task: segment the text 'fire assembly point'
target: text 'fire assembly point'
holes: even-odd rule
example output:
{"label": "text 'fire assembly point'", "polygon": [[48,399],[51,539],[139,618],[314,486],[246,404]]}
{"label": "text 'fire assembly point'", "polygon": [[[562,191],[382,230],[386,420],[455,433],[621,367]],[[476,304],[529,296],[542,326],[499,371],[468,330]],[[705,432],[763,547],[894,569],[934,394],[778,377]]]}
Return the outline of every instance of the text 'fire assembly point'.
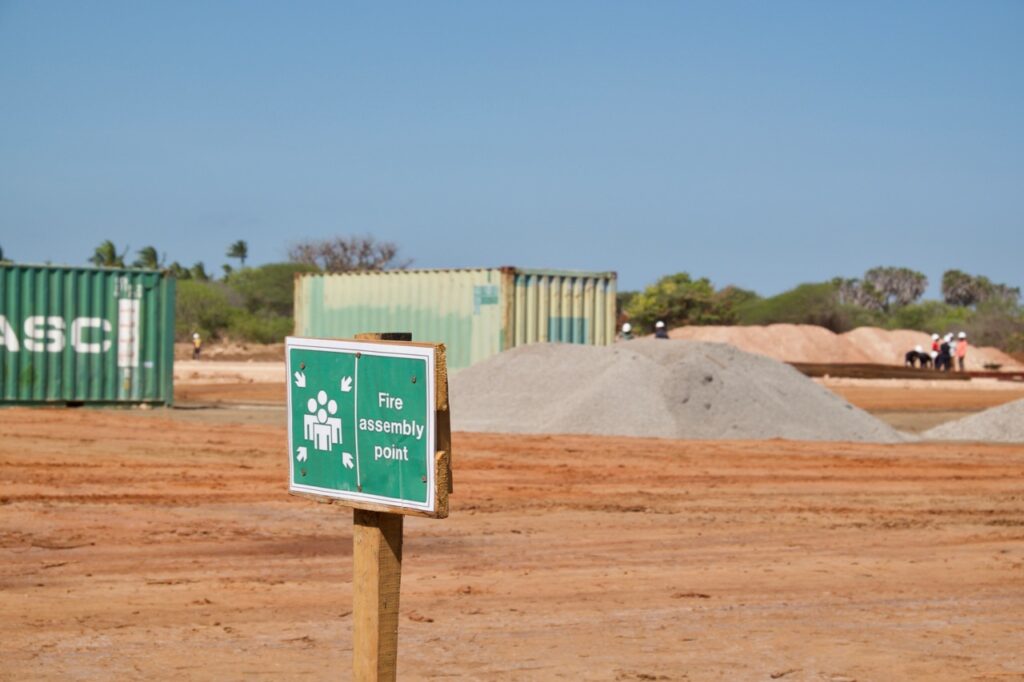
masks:
{"label": "text 'fire assembly point'", "polygon": [[349,501],[356,507],[360,503],[428,513],[435,512],[436,490],[435,451],[436,442],[435,347],[375,342],[293,338],[286,340],[290,466],[290,491]]}

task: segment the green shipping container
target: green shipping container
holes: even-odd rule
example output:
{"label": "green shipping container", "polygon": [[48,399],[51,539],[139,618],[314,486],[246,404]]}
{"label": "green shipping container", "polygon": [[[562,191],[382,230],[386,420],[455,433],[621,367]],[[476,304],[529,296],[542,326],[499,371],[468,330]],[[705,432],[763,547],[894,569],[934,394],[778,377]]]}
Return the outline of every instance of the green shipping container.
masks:
{"label": "green shipping container", "polygon": [[416,270],[331,274],[298,274],[295,289],[295,333],[299,336],[326,338],[350,338],[360,332],[411,332],[415,340],[444,342],[447,347],[448,368],[461,369],[512,347],[539,342],[563,342],[598,345],[612,344],[615,334],[616,273],[532,270],[507,267],[490,269]]}
{"label": "green shipping container", "polygon": [[173,361],[175,280],[160,271],[0,264],[0,404],[51,403],[173,403]]}

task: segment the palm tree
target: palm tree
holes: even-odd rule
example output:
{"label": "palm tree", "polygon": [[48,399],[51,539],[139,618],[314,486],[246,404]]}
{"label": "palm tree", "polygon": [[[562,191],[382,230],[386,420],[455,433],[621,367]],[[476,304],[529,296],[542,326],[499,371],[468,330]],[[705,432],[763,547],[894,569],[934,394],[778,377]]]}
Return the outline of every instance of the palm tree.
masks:
{"label": "palm tree", "polygon": [[125,251],[119,254],[115,245],[111,240],[104,240],[95,250],[93,255],[89,260],[89,262],[99,267],[125,268],[124,259],[128,251],[128,246]]}
{"label": "palm tree", "polygon": [[191,279],[202,281],[209,281],[208,273],[206,272],[204,264],[201,261],[194,264],[190,270]]}
{"label": "palm tree", "polygon": [[241,267],[244,268],[246,258],[248,257],[248,247],[247,242],[243,240],[240,240],[230,245],[225,257],[232,258],[238,258],[240,261]]}
{"label": "palm tree", "polygon": [[168,270],[175,278],[180,280],[191,279],[191,274],[190,270],[182,266],[179,262],[175,261],[168,266]]}
{"label": "palm tree", "polygon": [[133,267],[151,269],[161,269],[165,258],[160,258],[156,249],[152,246],[145,246],[137,252],[138,258],[133,262]]}

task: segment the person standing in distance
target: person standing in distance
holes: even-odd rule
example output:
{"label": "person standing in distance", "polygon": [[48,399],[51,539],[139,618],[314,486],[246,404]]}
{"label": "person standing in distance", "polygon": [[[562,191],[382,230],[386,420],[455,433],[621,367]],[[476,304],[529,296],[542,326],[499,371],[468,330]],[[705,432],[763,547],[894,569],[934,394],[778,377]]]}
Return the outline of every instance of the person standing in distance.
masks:
{"label": "person standing in distance", "polygon": [[952,346],[953,335],[949,332],[942,340],[940,347],[939,354],[936,361],[936,369],[947,372],[952,369],[952,355],[953,351]]}
{"label": "person standing in distance", "polygon": [[634,337],[632,330],[632,326],[629,322],[625,322],[622,326],[621,331],[619,338],[625,341],[632,340]]}
{"label": "person standing in distance", "polygon": [[965,372],[965,361],[968,348],[968,343],[966,333],[962,331],[958,333],[958,338],[955,349],[955,354],[960,372]]}
{"label": "person standing in distance", "polygon": [[202,347],[202,340],[200,334],[196,331],[192,336],[192,342],[193,346],[192,359],[195,360],[199,360]]}
{"label": "person standing in distance", "polygon": [[666,326],[664,322],[660,320],[658,320],[655,325],[655,332],[654,336],[658,339],[668,339],[669,337]]}

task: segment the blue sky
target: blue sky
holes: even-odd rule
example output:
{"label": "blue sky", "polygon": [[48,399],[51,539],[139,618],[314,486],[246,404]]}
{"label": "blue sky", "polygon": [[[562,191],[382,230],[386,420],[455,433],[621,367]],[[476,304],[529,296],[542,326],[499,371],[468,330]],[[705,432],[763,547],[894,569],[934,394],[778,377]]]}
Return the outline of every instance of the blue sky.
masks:
{"label": "blue sky", "polygon": [[253,264],[285,259],[288,245],[301,238],[366,233],[397,242],[418,267],[522,266],[619,271],[621,289],[640,288],[664,274],[683,271],[773,294],[805,281],[858,275],[873,265],[906,265],[927,273],[935,296],[942,271],[954,267],[1024,286],[1024,2],[512,2],[348,3],[334,2],[0,2],[0,247],[15,261],[84,264],[96,244],[108,238],[133,250],[153,243],[171,259],[219,269],[229,242],[247,239]]}

